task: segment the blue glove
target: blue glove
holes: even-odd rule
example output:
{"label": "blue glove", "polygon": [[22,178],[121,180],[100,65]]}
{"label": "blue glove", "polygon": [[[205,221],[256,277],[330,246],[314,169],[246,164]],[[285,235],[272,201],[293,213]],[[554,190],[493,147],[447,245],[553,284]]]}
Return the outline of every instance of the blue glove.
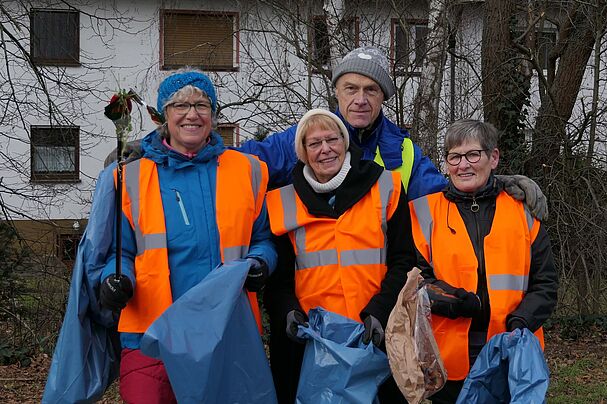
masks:
{"label": "blue glove", "polygon": [[251,258],[247,258],[247,262],[248,262],[250,266],[248,274],[244,285],[247,290],[253,292],[257,292],[261,291],[269,275],[269,269],[266,262],[259,258],[253,257]]}

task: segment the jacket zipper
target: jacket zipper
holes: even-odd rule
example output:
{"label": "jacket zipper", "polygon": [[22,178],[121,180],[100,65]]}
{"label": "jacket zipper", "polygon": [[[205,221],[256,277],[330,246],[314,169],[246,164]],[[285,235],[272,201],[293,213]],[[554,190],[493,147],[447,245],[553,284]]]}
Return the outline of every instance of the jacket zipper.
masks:
{"label": "jacket zipper", "polygon": [[[473,197],[473,202],[471,206],[471,210],[474,214],[476,231],[476,235],[479,251],[479,270],[478,278],[479,276],[478,284],[483,283],[480,279],[484,276],[484,288],[481,290],[477,290],[477,293],[482,292],[480,296],[482,313],[485,313],[486,308],[489,308],[489,315],[490,317],[490,312],[488,290],[488,283],[489,281],[486,276],[486,270],[484,254],[484,239],[482,236],[477,213],[480,207],[476,201],[475,197]],[[481,322],[485,323],[486,319],[485,314],[481,314],[482,318]],[[488,326],[487,322],[486,326]]]}
{"label": "jacket zipper", "polygon": [[178,190],[174,189],[176,195],[176,199],[179,205],[184,221],[185,225],[188,226],[190,225],[189,219],[186,212],[181,196]]}

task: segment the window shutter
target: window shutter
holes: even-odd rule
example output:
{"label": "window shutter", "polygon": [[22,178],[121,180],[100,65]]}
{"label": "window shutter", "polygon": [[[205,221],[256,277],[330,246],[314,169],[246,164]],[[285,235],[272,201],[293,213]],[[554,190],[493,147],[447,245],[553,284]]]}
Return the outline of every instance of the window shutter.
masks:
{"label": "window shutter", "polygon": [[35,9],[31,11],[30,23],[31,39],[30,50],[35,63],[50,65],[79,65],[79,13],[74,11],[66,10],[37,10]]}
{"label": "window shutter", "polygon": [[234,15],[226,14],[212,14],[187,12],[165,11],[164,16],[164,30],[163,34],[164,42],[164,67],[173,68],[188,65],[199,66],[205,69],[226,70],[232,70],[234,66]]}
{"label": "window shutter", "polygon": [[217,128],[217,132],[219,133],[223,140],[224,145],[227,146],[234,146],[234,133],[235,127],[231,125],[222,125]]}

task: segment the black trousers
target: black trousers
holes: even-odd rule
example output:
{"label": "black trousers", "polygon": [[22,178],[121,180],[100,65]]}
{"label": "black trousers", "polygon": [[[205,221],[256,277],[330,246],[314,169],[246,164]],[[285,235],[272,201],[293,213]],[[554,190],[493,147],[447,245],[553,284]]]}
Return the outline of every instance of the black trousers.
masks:
{"label": "black trousers", "polygon": [[444,387],[428,399],[434,404],[455,404],[457,400],[459,394],[463,386],[464,382],[463,380],[459,381],[447,381]]}

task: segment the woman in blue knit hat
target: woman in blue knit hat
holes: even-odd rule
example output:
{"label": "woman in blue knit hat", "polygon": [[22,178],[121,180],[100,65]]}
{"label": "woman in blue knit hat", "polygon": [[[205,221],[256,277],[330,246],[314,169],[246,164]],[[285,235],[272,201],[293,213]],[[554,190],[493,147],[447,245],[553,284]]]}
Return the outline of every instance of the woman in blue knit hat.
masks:
{"label": "woman in blue knit hat", "polygon": [[[244,287],[250,292],[258,292],[276,263],[276,255],[270,239],[265,199],[268,177],[266,165],[254,157],[225,148],[219,135],[213,129],[216,123],[217,107],[216,91],[209,77],[197,70],[182,70],[170,75],[159,85],[157,106],[165,122],[142,140],[142,158],[126,164],[122,197],[122,276],[115,277],[116,258],[114,253],[106,264],[103,272],[99,298],[102,306],[120,313],[118,328],[121,344],[120,394],[127,403],[167,403],[176,402],[163,362],[143,355],[139,349],[143,333],[173,302],[202,280],[214,267],[234,259],[246,258],[251,267]],[[251,295],[252,307],[256,310],[256,299]]]}

